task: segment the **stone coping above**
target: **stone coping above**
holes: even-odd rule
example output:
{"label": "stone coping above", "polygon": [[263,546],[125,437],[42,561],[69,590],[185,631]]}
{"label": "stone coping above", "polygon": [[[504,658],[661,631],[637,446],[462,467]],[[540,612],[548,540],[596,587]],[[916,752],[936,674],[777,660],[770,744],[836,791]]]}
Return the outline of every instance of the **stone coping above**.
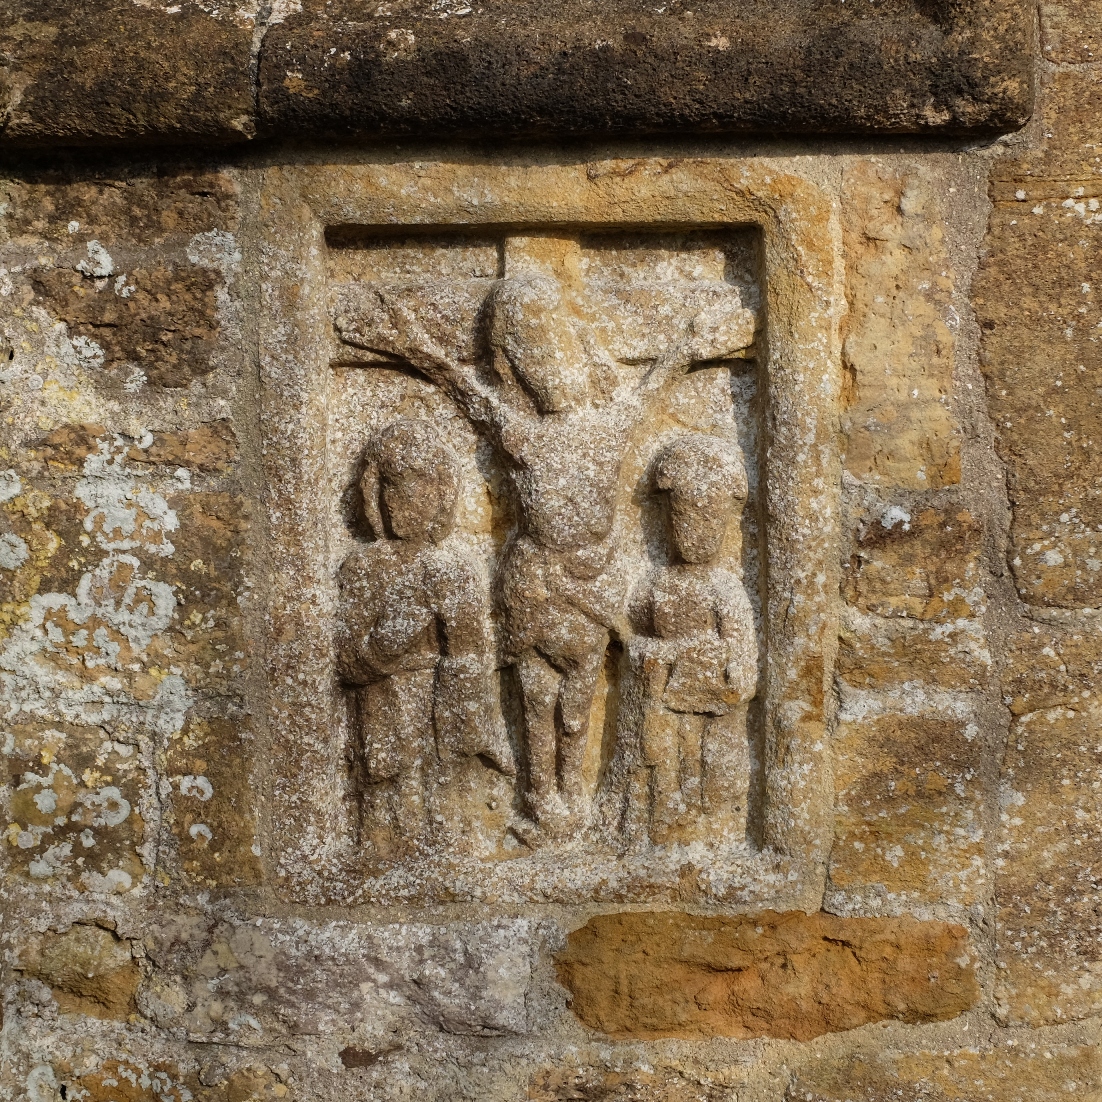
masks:
{"label": "stone coping above", "polygon": [[563,0],[553,5],[530,0],[312,0],[236,6],[169,0],[12,0],[0,15],[0,148],[232,143],[259,139],[616,135],[711,133],[758,135],[994,134],[1021,127],[1030,115],[1033,98],[1033,16],[1026,0],[650,0]]}

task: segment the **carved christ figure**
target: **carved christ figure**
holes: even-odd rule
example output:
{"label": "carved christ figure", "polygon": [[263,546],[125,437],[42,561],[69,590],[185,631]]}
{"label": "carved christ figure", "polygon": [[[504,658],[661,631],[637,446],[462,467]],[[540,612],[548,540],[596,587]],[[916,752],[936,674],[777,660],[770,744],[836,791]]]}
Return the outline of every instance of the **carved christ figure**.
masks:
{"label": "carved christ figure", "polygon": [[343,301],[336,328],[345,343],[402,358],[447,393],[503,454],[515,493],[518,523],[502,555],[498,576],[505,661],[515,667],[522,694],[528,776],[527,804],[541,835],[566,835],[588,814],[583,784],[583,762],[592,700],[612,627],[619,630],[627,585],[613,561],[618,480],[630,433],[649,405],[694,363],[746,355],[754,338],[755,318],[735,297],[684,319],[671,335],[667,348],[637,382],[617,378],[617,365],[597,345],[569,305],[557,280],[541,274],[497,280],[487,301],[488,372],[457,360],[429,330],[436,298],[448,295],[448,284],[422,284],[415,288],[360,287]]}

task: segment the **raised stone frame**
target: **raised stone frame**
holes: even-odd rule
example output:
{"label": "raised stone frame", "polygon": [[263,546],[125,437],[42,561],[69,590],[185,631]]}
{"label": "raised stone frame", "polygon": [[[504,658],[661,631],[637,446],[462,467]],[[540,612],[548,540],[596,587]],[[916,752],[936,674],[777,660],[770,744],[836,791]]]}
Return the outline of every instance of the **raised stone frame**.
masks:
{"label": "raised stone frame", "polygon": [[[271,167],[262,183],[259,269],[262,273],[260,322],[261,432],[266,484],[270,597],[266,651],[269,754],[264,849],[285,900],[306,904],[497,902],[712,902],[741,907],[817,908],[824,880],[832,801],[828,741],[836,619],[839,462],[837,424],[841,374],[839,323],[843,308],[838,221],[834,198],[814,181],[763,165],[660,159],[536,164],[416,162],[361,158],[345,163]],[[602,878],[517,884],[496,863],[394,882],[370,879],[343,841],[339,792],[342,754],[334,742],[332,629],[336,598],[325,515],[327,376],[333,345],[326,281],[327,230],[404,227],[484,227],[591,230],[750,227],[760,235],[764,325],[758,344],[766,410],[761,424],[767,571],[763,616],[765,643],[762,813],[756,851],[723,870],[690,869],[665,889],[641,897]]]}

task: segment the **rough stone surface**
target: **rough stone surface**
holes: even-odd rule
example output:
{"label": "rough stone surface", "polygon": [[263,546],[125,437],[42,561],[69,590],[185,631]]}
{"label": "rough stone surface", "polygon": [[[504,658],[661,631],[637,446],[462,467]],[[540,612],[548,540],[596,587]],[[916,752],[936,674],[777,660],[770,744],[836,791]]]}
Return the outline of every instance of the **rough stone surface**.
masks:
{"label": "rough stone surface", "polygon": [[[0,12],[4,118],[0,223],[0,1102],[902,1102],[1102,1101],[1099,524],[1097,241],[1102,202],[1097,3],[902,0],[565,9],[445,5],[106,3]],[[1037,115],[1015,134],[949,136],[1019,110],[1033,80]],[[437,109],[447,139],[382,136]],[[590,128],[586,142],[534,141],[528,128]],[[463,144],[493,118],[518,139]],[[1040,17],[1022,69],[1016,17]]]}
{"label": "rough stone surface", "polygon": [[845,919],[823,914],[765,912],[733,919],[671,914],[635,913],[599,916],[571,935],[567,949],[557,957],[558,974],[571,993],[573,1011],[592,1028],[615,1037],[780,1037],[804,1040],[886,1019],[925,1023],[953,1018],[973,1006],[980,996],[964,928],[909,919]]}
{"label": "rough stone surface", "polygon": [[975,287],[975,302],[983,334],[982,362],[1001,456],[1006,463],[1013,514],[1011,563],[1021,597],[1031,604],[1068,608],[1093,607],[1102,603],[1102,559],[1098,540],[1102,514],[1098,441],[1102,436],[1102,397],[1089,382],[1099,372],[1098,307],[1094,284],[1102,220],[1096,213],[1101,201],[1073,184],[1062,185],[1067,197],[1039,194],[1032,184],[1016,189],[1021,198],[998,199],[992,217],[986,257]]}
{"label": "rough stone surface", "polygon": [[672,130],[821,132],[961,130],[1012,127],[1024,121],[1032,82],[1027,66],[1014,64],[1030,35],[1023,5],[1012,2],[959,5],[933,17],[904,3],[829,11],[801,1],[766,5],[747,0],[735,7],[707,1],[687,11],[642,12],[632,5],[593,4],[581,0],[550,15],[541,6],[493,5],[456,9],[444,17],[427,3],[368,13],[355,3],[290,17],[266,35],[259,65],[262,125],[277,130],[334,134],[659,132]]}
{"label": "rough stone surface", "polygon": [[1046,61],[1067,64],[1079,64],[1097,62],[1102,55],[1102,32],[1100,26],[1102,11],[1096,0],[1083,0],[1073,3],[1068,0],[1048,0],[1040,5],[1043,55]]}
{"label": "rough stone surface", "polygon": [[101,1018],[126,1018],[136,1010],[135,996],[142,974],[132,955],[130,944],[114,935],[110,930],[93,925],[75,925],[63,934],[46,934],[28,949],[21,961],[21,972],[48,985],[62,1012],[87,1014]]}
{"label": "rough stone surface", "polygon": [[1097,1014],[1102,1002],[1102,955],[1099,950],[1102,892],[1100,811],[1102,807],[1102,728],[1098,706],[1092,701],[1028,713],[1014,723],[1004,764],[997,897],[1000,912],[998,994],[1001,1014],[1009,1021],[1032,1024],[1065,1021]]}
{"label": "rough stone surface", "polygon": [[984,825],[984,753],[976,726],[962,718],[890,715],[867,719],[845,719],[837,732],[835,767],[836,809],[835,840],[830,863],[831,885],[835,892],[875,895],[898,908],[907,903],[940,902],[967,905],[983,900],[990,889]]}
{"label": "rough stone surface", "polygon": [[189,141],[241,141],[254,133],[254,95],[249,73],[254,19],[246,10],[225,13],[188,0],[175,7],[133,4],[122,0],[100,0],[78,7],[54,0],[12,0],[0,18],[0,142],[22,145],[86,145],[106,141],[138,144]]}
{"label": "rough stone surface", "polygon": [[799,1073],[786,1095],[787,1102],[882,1102],[902,1098],[923,1102],[947,1102],[964,1099],[980,1102],[1055,1102],[1069,1098],[1094,1100],[1102,1096],[1102,1070],[1096,1049],[1085,1045],[1061,1045],[1029,1040],[1017,1045],[991,1049],[969,1048],[958,1050],[887,1053],[817,1061]]}
{"label": "rough stone surface", "polygon": [[932,489],[958,482],[960,474],[959,440],[949,402],[955,337],[952,272],[945,255],[944,215],[925,169],[898,170],[865,160],[849,170],[844,182],[848,314],[844,350],[847,387],[845,393],[846,468],[862,480],[915,489]]}
{"label": "rough stone surface", "polygon": [[0,27],[0,140],[12,145],[127,143],[233,142],[263,136],[489,133],[648,133],[684,129],[753,133],[986,132],[1016,128],[1028,118],[1032,98],[1031,21],[1025,0],[974,0],[931,11],[903,0],[826,10],[808,0],[766,5],[757,0],[650,11],[578,0],[553,12],[537,4],[411,4],[375,9],[360,3],[244,5],[231,10],[187,0],[176,7],[101,0],[77,10],[54,0],[24,0],[6,7]]}

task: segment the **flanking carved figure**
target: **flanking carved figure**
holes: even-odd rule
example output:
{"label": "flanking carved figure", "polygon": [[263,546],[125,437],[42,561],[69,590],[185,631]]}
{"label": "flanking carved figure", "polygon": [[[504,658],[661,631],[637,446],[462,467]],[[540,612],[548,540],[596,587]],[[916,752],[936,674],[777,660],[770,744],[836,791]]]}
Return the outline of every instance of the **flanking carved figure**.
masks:
{"label": "flanking carved figure", "polygon": [[747,496],[747,476],[739,448],[715,436],[680,436],[661,449],[653,465],[653,488],[665,497],[669,561],[648,574],[632,595],[628,609],[633,631],[627,646],[627,676],[622,688],[616,747],[605,798],[612,822],[631,845],[714,842],[744,834],[749,769],[745,703],[755,695],[758,676],[758,650],[754,614],[740,577],[720,565],[727,529],[739,519]]}
{"label": "flanking carved figure", "polygon": [[501,555],[496,578],[503,664],[514,666],[522,700],[527,781],[524,799],[532,822],[527,842],[576,836],[592,821],[592,799],[584,781],[584,762],[593,697],[612,631],[623,633],[627,578],[618,561],[617,502],[623,462],[633,430],[692,364],[748,354],[754,338],[755,316],[734,296],[672,323],[667,347],[639,378],[627,378],[579,317],[563,287],[550,276],[534,274],[498,280],[490,291],[484,314],[488,363],[479,365],[461,362],[434,329],[434,300],[449,295],[447,283],[396,288],[362,285],[345,295],[335,324],[347,344],[400,358],[448,394],[498,450],[513,487],[517,524]]}
{"label": "flanking carved figure", "polygon": [[507,774],[513,772],[512,756],[499,720],[493,684],[494,664],[486,588],[474,559],[451,537],[459,489],[458,462],[433,425],[424,421],[396,419],[370,442],[360,486],[366,517],[375,539],[349,554],[339,570],[340,608],[336,642],[338,675],[351,690],[354,729],[353,768],[360,805],[360,834],[381,858],[395,859],[431,845],[463,846],[465,830],[448,807],[449,785],[460,781],[464,764],[479,756]]}

